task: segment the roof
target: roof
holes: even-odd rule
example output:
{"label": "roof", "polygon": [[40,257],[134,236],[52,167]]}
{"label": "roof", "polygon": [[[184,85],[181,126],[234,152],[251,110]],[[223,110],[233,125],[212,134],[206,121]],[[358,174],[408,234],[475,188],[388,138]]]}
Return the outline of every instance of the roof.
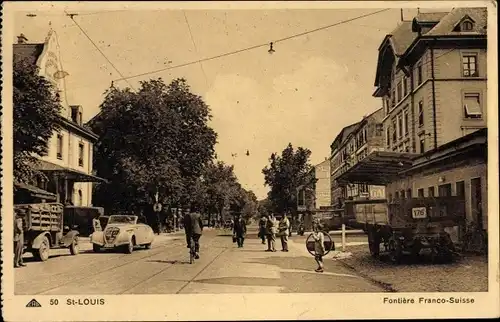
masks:
{"label": "roof", "polygon": [[65,174],[69,178],[78,182],[108,182],[105,179],[92,175],[85,173],[81,171],[62,166],[43,160],[38,160],[38,164],[36,166],[38,171],[57,173]]}
{"label": "roof", "polygon": [[418,20],[417,21],[417,22],[426,23],[434,22],[435,23],[439,22],[442,18],[448,14],[450,12],[427,12],[423,13],[421,12],[416,15],[414,19]]}
{"label": "roof", "polygon": [[13,47],[13,52],[14,60],[17,60],[28,59],[32,61],[32,63],[36,63],[44,48],[44,44],[42,43],[35,43],[33,44],[14,44]]}
{"label": "roof", "polygon": [[389,40],[396,55],[398,56],[402,55],[411,44],[418,35],[417,33],[412,32],[412,23],[408,21],[403,21],[391,32],[389,36]]}
{"label": "roof", "polygon": [[34,197],[42,199],[56,200],[57,196],[56,195],[52,193],[39,188],[35,186],[23,183],[15,183],[14,186],[16,189],[23,190],[28,192]]}
{"label": "roof", "polygon": [[376,185],[385,185],[393,181],[402,171],[411,167],[412,165],[412,161],[416,156],[416,154],[410,153],[404,153],[384,151],[374,151],[353,166],[337,178],[337,182],[351,183],[355,184],[356,183]]}
{"label": "roof", "polygon": [[335,138],[331,145],[331,149],[335,143],[343,143],[350,133],[352,133],[352,132],[361,121],[354,123],[343,128]]}
{"label": "roof", "polygon": [[[428,32],[427,31],[426,35],[431,36],[438,36],[462,34],[470,35],[473,34],[487,34],[487,8],[455,8],[449,13],[441,19],[437,25]],[[475,22],[472,31],[464,32],[457,32],[453,30],[457,24],[461,22],[462,19],[467,16],[469,17]]]}

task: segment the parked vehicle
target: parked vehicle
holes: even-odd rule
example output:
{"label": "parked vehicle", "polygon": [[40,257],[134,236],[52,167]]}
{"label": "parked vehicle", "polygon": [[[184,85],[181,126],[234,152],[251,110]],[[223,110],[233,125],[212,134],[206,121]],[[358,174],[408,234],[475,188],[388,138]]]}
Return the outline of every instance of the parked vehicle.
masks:
{"label": "parked vehicle", "polygon": [[76,227],[80,234],[80,236],[89,236],[93,232],[93,228],[92,219],[104,215],[104,208],[100,207],[94,207],[72,206],[64,206],[64,224],[70,227]]}
{"label": "parked vehicle", "polygon": [[425,249],[430,250],[434,259],[441,258],[451,260],[456,249],[450,235],[443,229],[459,225],[465,220],[465,201],[458,197],[429,197],[422,198],[400,199],[388,204],[386,200],[356,201],[346,202],[347,211],[354,215],[359,223],[364,224],[364,230],[368,237],[370,253],[374,257],[378,257],[380,253],[380,244],[384,246],[384,252],[388,253],[392,262],[399,263],[405,252],[415,256]]}
{"label": "parked vehicle", "polygon": [[35,204],[20,204],[14,205],[15,212],[23,216],[24,228],[24,239],[26,251],[31,252],[36,259],[40,261],[48,261],[51,249],[64,248],[69,248],[71,254],[76,256],[79,252],[78,239],[79,232],[64,225],[63,212],[64,206],[59,203],[37,203]]}
{"label": "parked vehicle", "polygon": [[136,246],[141,246],[147,249],[151,248],[152,243],[154,239],[154,233],[152,228],[148,224],[138,222],[138,216],[132,215],[110,215],[106,228],[102,229],[100,226],[100,221],[95,223],[94,232],[90,237],[94,252],[98,252],[102,249],[121,249],[128,254],[132,253]]}

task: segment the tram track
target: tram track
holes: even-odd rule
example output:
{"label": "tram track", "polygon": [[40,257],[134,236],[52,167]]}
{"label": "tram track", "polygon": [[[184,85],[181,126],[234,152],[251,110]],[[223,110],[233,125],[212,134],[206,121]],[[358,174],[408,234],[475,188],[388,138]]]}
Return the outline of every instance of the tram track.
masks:
{"label": "tram track", "polygon": [[[167,245],[165,245],[153,253],[148,253],[147,255],[136,258],[132,258],[124,263],[122,263],[103,269],[96,273],[92,273],[75,279],[71,279],[67,282],[58,284],[52,287],[43,290],[32,294],[36,295],[43,295],[43,294],[51,291],[71,284],[77,282],[83,281],[91,277],[94,277],[116,269],[131,265],[138,262],[158,255],[164,252]],[[123,258],[128,258],[135,253],[129,255],[125,255],[115,258],[114,261],[119,260]],[[96,263],[92,262],[79,268],[81,269],[89,267],[94,265]],[[70,271],[66,271],[52,275],[57,277],[68,273]],[[181,252],[178,251],[171,255],[180,255]]]}

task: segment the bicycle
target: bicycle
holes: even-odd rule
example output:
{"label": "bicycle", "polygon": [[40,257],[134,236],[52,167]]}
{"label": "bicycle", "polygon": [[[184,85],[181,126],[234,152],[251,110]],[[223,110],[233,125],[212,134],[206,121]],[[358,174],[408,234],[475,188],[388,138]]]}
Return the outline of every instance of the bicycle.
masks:
{"label": "bicycle", "polygon": [[193,264],[194,261],[196,256],[195,249],[195,243],[193,238],[191,235],[190,239],[189,252],[190,260],[190,264]]}
{"label": "bicycle", "polygon": [[487,235],[483,229],[474,221],[472,221],[467,224],[466,231],[463,238],[462,252],[473,252],[483,254],[487,253],[488,240]]}

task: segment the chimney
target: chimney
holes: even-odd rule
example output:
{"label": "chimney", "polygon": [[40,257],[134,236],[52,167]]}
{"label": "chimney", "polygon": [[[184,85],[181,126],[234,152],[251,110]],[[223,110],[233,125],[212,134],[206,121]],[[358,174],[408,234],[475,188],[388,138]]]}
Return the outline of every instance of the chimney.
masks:
{"label": "chimney", "polygon": [[28,40],[22,32],[18,37],[17,35],[18,40],[18,44],[25,44]]}

